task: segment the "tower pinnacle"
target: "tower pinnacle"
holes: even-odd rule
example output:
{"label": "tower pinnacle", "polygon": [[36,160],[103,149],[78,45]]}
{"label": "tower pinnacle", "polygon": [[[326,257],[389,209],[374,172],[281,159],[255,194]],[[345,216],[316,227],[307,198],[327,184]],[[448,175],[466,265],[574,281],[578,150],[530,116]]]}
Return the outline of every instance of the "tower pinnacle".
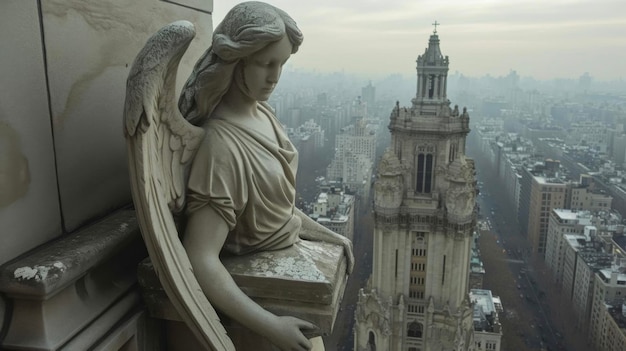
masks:
{"label": "tower pinnacle", "polygon": [[431,24],[435,27],[434,28],[433,34],[437,34],[437,26],[441,24],[436,21],[433,23]]}

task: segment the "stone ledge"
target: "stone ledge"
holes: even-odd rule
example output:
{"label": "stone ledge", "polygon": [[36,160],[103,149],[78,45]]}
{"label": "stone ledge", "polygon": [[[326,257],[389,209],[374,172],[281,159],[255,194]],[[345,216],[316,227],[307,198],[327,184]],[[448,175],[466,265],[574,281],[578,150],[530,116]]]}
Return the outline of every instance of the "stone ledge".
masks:
{"label": "stone ledge", "polygon": [[123,210],[77,232],[63,236],[20,257],[0,267],[0,291],[5,293],[13,306],[13,310],[7,333],[1,345],[1,349],[56,350],[85,331],[89,324],[107,311],[136,286],[136,272],[134,268],[146,254],[133,211]]}
{"label": "stone ledge", "polygon": [[96,223],[74,233],[62,236],[1,266],[0,267],[0,291],[6,293],[8,297],[23,296],[34,299],[44,299],[56,293],[82,276],[90,269],[107,259],[139,237],[140,235],[134,211],[128,210],[122,210]]}

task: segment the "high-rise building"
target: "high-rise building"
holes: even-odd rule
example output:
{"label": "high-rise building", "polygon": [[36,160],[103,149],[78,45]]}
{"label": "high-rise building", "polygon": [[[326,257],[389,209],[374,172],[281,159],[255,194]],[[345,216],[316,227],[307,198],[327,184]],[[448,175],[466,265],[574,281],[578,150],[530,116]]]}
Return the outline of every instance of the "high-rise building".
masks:
{"label": "high-rise building", "polygon": [[341,129],[341,133],[335,136],[335,154],[333,159],[327,168],[327,178],[332,181],[339,180],[352,192],[358,195],[364,200],[368,198],[371,185],[372,168],[375,160],[376,144],[376,131],[369,125],[364,117],[365,111],[364,107],[359,100],[354,109],[356,115],[353,118],[353,123]]}
{"label": "high-rise building", "polygon": [[579,330],[588,331],[591,317],[592,300],[595,280],[594,276],[602,270],[610,268],[615,256],[620,250],[615,250],[616,245],[612,243],[612,238],[621,236],[624,228],[621,222],[621,216],[604,211],[582,211],[563,209],[553,209],[550,216],[545,259],[555,283],[561,290],[561,295],[565,303],[571,303],[571,308],[575,315],[574,323]]}
{"label": "high-rise building", "polygon": [[553,208],[565,208],[567,195],[567,191],[571,188],[566,180],[559,174],[560,164],[558,161],[546,160],[542,165],[536,165],[531,169],[524,169],[520,183],[520,200],[518,217],[523,231],[525,231],[534,253],[538,254],[545,259],[545,254],[550,213]]}
{"label": "high-rise building", "polygon": [[626,349],[626,335],[623,331],[623,327],[626,322],[625,312],[626,308],[624,297],[626,294],[626,273],[626,258],[622,257],[616,257],[612,267],[600,270],[595,275],[593,298],[589,331],[591,343],[597,350],[616,351]]}
{"label": "high-rise building", "polygon": [[571,190],[571,199],[569,205],[569,207],[573,210],[602,211],[610,212],[613,198],[609,195],[602,191],[598,191],[588,186],[580,185],[574,185]]}
{"label": "high-rise building", "polygon": [[368,286],[360,291],[356,313],[355,350],[401,350],[406,351],[467,350],[474,347],[473,311],[468,292],[472,234],[476,224],[476,192],[474,162],[465,156],[466,137],[469,132],[469,116],[465,109],[460,113],[457,107],[451,110],[446,94],[449,59],[440,52],[439,38],[435,31],[430,37],[428,48],[417,58],[417,91],[410,108],[400,107],[398,102],[390,115],[391,146],[384,154],[379,164],[375,183],[374,208],[375,223],[373,251],[373,271]]}
{"label": "high-rise building", "polygon": [[372,85],[371,80],[366,87],[362,87],[361,91],[362,99],[362,100],[366,105],[370,112],[373,108],[375,104],[376,88]]}
{"label": "high-rise building", "polygon": [[626,135],[622,132],[612,132],[611,147],[611,160],[618,166],[623,166],[626,162]]}
{"label": "high-rise building", "polygon": [[[546,241],[545,261],[553,276],[555,283],[562,284],[565,261],[565,257],[566,247],[569,242],[573,243],[569,245],[575,246],[580,241],[584,242],[587,241],[585,235],[585,228],[592,225],[591,222],[592,217],[590,212],[579,212],[563,209],[553,209],[550,213],[548,221],[548,225]],[[571,293],[568,288],[568,298]]]}

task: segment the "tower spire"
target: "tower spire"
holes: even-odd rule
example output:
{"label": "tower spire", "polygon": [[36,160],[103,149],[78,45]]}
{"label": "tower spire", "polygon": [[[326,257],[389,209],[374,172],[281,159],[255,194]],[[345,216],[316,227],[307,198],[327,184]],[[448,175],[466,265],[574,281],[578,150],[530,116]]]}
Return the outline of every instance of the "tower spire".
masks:
{"label": "tower spire", "polygon": [[435,22],[431,24],[435,27],[434,28],[433,34],[437,34],[437,26],[441,24],[439,23],[435,20]]}
{"label": "tower spire", "polygon": [[422,106],[426,104],[431,105],[438,105],[447,103],[447,77],[449,61],[447,56],[443,55],[440,48],[440,41],[437,32],[437,26],[441,24],[436,21],[432,24],[435,29],[429,39],[429,43],[423,54],[418,56],[417,61],[417,80],[416,95],[413,101],[415,106],[419,105]]}

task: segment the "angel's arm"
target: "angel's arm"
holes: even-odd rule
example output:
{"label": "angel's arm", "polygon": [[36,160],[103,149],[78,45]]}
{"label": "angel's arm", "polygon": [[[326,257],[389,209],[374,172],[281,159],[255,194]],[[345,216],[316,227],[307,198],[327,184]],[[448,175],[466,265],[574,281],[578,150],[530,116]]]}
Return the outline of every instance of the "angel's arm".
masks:
{"label": "angel's arm", "polygon": [[219,254],[228,234],[228,226],[225,220],[214,210],[209,206],[205,206],[190,214],[183,243],[201,288],[211,303],[224,313],[251,330],[266,337],[282,350],[311,350],[311,343],[302,333],[299,329],[309,329],[316,327],[311,324],[293,317],[279,317],[263,309],[240,290],[220,260]]}
{"label": "angel's arm", "polygon": [[354,265],[354,261],[352,242],[345,237],[332,231],[315,221],[307,215],[297,208],[295,208],[295,214],[302,220],[302,229],[299,236],[303,239],[313,241],[323,241],[343,246],[348,262],[347,268],[349,273],[351,273]]}

